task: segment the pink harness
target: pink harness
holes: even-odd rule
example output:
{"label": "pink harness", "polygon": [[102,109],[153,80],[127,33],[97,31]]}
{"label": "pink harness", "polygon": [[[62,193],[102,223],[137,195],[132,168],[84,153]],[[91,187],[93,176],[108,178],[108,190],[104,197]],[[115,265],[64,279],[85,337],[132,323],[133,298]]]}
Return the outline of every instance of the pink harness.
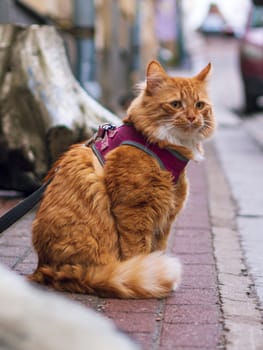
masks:
{"label": "pink harness", "polygon": [[106,154],[117,147],[123,145],[129,145],[138,148],[153,157],[157,160],[161,168],[166,170],[172,173],[174,183],[176,183],[181,173],[187,164],[189,160],[175,150],[158,148],[160,146],[148,142],[147,139],[130,124],[124,124],[119,127],[116,127],[110,124],[105,124],[99,128],[97,136],[100,139],[91,145],[91,147],[102,165],[104,165]]}

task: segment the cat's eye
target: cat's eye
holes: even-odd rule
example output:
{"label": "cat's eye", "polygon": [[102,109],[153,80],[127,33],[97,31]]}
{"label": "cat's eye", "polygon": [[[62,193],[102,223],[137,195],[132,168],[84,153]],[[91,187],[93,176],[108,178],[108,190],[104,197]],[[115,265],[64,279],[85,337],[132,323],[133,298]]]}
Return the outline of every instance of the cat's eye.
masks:
{"label": "cat's eye", "polygon": [[197,103],[196,101],[195,107],[200,110],[204,108],[205,104],[203,101],[198,101]]}
{"label": "cat's eye", "polygon": [[170,104],[173,108],[177,109],[182,107],[182,102],[180,100],[177,100],[170,102]]}

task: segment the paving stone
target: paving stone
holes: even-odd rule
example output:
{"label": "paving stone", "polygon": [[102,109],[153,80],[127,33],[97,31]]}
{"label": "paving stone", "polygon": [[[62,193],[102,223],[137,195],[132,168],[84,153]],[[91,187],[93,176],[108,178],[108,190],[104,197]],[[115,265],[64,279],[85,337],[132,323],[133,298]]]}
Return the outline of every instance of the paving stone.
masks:
{"label": "paving stone", "polygon": [[159,321],[155,321],[155,315],[152,313],[147,313],[125,312],[105,312],[106,316],[114,320],[118,327],[122,330],[130,333],[139,332],[139,333],[144,332],[153,333],[155,328],[155,323]]}
{"label": "paving stone", "polygon": [[133,339],[134,340],[141,346],[143,350],[149,350],[154,348],[152,347],[154,344],[152,338],[152,333],[144,333],[139,332],[135,333],[128,333]]}
{"label": "paving stone", "polygon": [[187,206],[187,210],[180,214],[177,220],[177,227],[180,228],[203,228],[208,229],[210,228],[209,219],[207,212],[207,210],[203,209],[202,212],[197,211],[195,207],[190,202]]}
{"label": "paving stone", "polygon": [[210,253],[196,253],[192,254],[188,253],[178,253],[177,255],[180,259],[184,265],[190,264],[191,265],[193,264],[202,265],[206,264],[215,265],[215,262],[213,254],[209,252]]}
{"label": "paving stone", "polygon": [[18,259],[19,258],[12,256],[14,257],[8,257],[0,256],[0,263],[1,263],[9,267],[10,268],[11,268],[17,263]]}
{"label": "paving stone", "polygon": [[0,248],[0,255],[4,257],[20,257],[24,256],[28,249],[27,247],[21,246],[9,246],[1,245]]}
{"label": "paving stone", "polygon": [[199,325],[193,324],[186,324],[182,325],[178,324],[165,324],[163,328],[163,333],[162,333],[160,350],[176,350],[180,347],[186,347],[194,349],[208,349],[213,350],[217,348],[217,344],[219,341],[219,339],[221,328],[214,325],[206,324]]}
{"label": "paving stone", "polygon": [[211,233],[210,229],[200,228],[190,228],[192,229],[187,228],[183,228],[175,226],[174,225],[175,233],[176,233],[174,239],[175,242],[178,237],[186,237],[190,239],[190,240],[195,238],[206,239],[211,240]]}
{"label": "paving stone", "polygon": [[216,289],[217,287],[217,282],[214,277],[207,278],[209,277],[207,276],[202,276],[197,275],[193,276],[189,276],[186,278],[183,277],[182,282],[180,286],[182,288],[201,289],[199,288],[208,289]]}
{"label": "paving stone", "polygon": [[199,265],[193,264],[186,264],[188,265],[184,265],[183,270],[184,276],[196,276],[194,275],[203,276],[212,276],[216,277],[215,265],[211,265],[197,264]]}
{"label": "paving stone", "polygon": [[174,247],[171,248],[171,251],[175,253],[198,253],[196,254],[205,253],[210,253],[212,249],[212,245],[211,240],[209,240],[205,238],[197,237],[190,239],[189,238],[189,237],[178,236],[177,238],[176,236]]}
{"label": "paving stone", "polygon": [[29,263],[20,263],[15,267],[15,271],[22,275],[28,275],[34,272],[35,268],[36,268],[35,264]]}
{"label": "paving stone", "polygon": [[20,200],[16,198],[4,197],[0,197],[0,214],[1,216],[5,213],[10,209],[16,205]]}
{"label": "paving stone", "polygon": [[34,263],[36,266],[37,262],[37,255],[31,248],[31,250],[28,254],[23,260],[24,263]]}
{"label": "paving stone", "polygon": [[179,305],[205,305],[210,304],[215,305],[218,301],[218,296],[215,290],[216,289],[197,289],[191,290],[193,289],[178,288],[180,289],[176,292],[172,296],[168,298],[166,304],[168,305],[172,304]]}
{"label": "paving stone", "polygon": [[204,305],[167,305],[165,309],[164,322],[168,323],[181,324],[217,324],[219,316],[219,311],[216,305],[202,304]]}
{"label": "paving stone", "polygon": [[156,312],[159,305],[159,301],[154,299],[146,300],[125,300],[107,299],[105,303],[105,311],[110,312],[115,312],[119,311],[126,312],[152,313]]}
{"label": "paving stone", "polygon": [[227,318],[226,323],[226,328],[233,330],[230,332],[228,332],[229,349],[247,350],[250,349],[261,350],[263,343],[263,337],[262,326],[259,325],[259,323],[255,324],[256,323],[245,323],[245,334],[244,331],[244,327],[243,318],[239,321],[236,319]]}
{"label": "paving stone", "polygon": [[89,296],[82,294],[72,293],[68,293],[64,292],[66,293],[61,293],[64,297],[69,298],[89,308],[96,310],[98,306],[100,303],[100,299],[96,296]]}

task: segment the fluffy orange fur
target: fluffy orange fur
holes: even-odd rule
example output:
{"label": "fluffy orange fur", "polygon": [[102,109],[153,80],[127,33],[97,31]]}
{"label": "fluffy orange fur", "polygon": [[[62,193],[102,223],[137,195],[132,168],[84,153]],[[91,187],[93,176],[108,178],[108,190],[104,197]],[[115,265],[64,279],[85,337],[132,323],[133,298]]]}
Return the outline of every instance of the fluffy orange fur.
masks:
{"label": "fluffy orange fur", "polygon": [[[39,258],[37,269],[28,279],[50,285],[59,290],[74,292],[87,293],[123,298],[134,298],[165,297],[179,284],[181,277],[181,265],[177,258],[165,255],[167,240],[172,223],[184,205],[188,192],[187,178],[184,170],[176,184],[173,183],[172,174],[161,168],[155,159],[141,150],[129,145],[122,145],[107,154],[105,166],[102,167],[91,149],[83,145],[79,144],[71,147],[54,166],[49,175],[54,177],[47,189],[33,224],[32,241]],[[215,124],[211,106],[206,90],[207,80],[210,69],[210,64],[193,78],[175,78],[168,75],[157,61],[153,61],[148,65],[146,83],[141,86],[139,94],[130,105],[125,120],[130,123],[153,143],[157,143],[159,147],[175,149],[190,159],[201,159],[203,153],[201,143],[213,133]]]}

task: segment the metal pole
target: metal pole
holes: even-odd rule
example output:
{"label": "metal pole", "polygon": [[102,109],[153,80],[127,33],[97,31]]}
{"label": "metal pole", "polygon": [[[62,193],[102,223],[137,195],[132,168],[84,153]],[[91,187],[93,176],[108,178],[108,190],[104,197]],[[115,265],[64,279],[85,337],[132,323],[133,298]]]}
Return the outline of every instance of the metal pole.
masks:
{"label": "metal pole", "polygon": [[180,65],[183,65],[186,57],[183,34],[183,19],[182,4],[181,0],[176,0],[176,15],[177,19],[176,23],[178,46],[178,60]]}
{"label": "metal pole", "polygon": [[[95,80],[96,80],[95,50],[94,35],[90,35],[89,37],[79,37],[76,39],[77,51],[77,60],[76,75],[81,84],[89,93],[95,97],[99,94],[98,89],[98,85]],[[89,33],[94,33],[95,22],[94,24],[95,15],[94,0],[74,0],[74,25],[78,28],[84,28],[89,29]]]}

